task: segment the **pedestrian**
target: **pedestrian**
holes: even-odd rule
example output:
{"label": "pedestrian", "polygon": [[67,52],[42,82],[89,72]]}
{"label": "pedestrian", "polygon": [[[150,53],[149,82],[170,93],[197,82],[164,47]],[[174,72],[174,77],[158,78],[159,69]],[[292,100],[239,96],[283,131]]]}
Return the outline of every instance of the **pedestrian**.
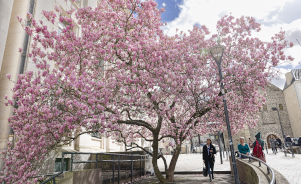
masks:
{"label": "pedestrian", "polygon": [[298,142],[298,146],[301,146],[301,137],[299,137]]}
{"label": "pedestrian", "polygon": [[276,139],[276,143],[277,147],[281,148],[280,149],[281,151],[282,142],[281,144],[281,140],[278,136]]}
{"label": "pedestrian", "polygon": [[286,144],[287,147],[291,145],[292,143],[292,141],[289,135],[288,134],[285,140]]}
{"label": "pedestrian", "polygon": [[263,152],[264,148],[264,142],[261,138],[261,133],[259,132],[254,136],[256,137],[256,141],[253,142],[250,147],[253,148],[252,156],[254,156],[260,159],[265,162],[266,162],[265,157]]}
{"label": "pedestrian", "polygon": [[[212,180],[213,178],[214,180],[214,168],[215,158],[214,154],[216,154],[216,150],[214,146],[213,147],[211,139],[207,139],[207,144],[203,146],[203,161],[205,164],[207,172],[208,170],[208,174],[211,182]],[[212,172],[211,174],[210,172],[210,167]]]}
{"label": "pedestrian", "polygon": [[272,134],[269,139],[270,146],[272,147],[272,151],[276,151],[277,152],[276,144],[276,140]]}
{"label": "pedestrian", "polygon": [[[240,137],[240,144],[238,144],[238,149],[240,153],[248,155],[250,154],[250,149],[248,145],[249,144],[244,143],[244,137]],[[241,155],[241,158],[248,158],[247,156]]]}
{"label": "pedestrian", "polygon": [[261,139],[261,134],[259,131],[255,136],[256,139],[252,144],[251,144],[250,148],[254,148],[254,147],[256,144],[256,140],[257,140],[261,146],[263,151],[264,149],[264,140]]}

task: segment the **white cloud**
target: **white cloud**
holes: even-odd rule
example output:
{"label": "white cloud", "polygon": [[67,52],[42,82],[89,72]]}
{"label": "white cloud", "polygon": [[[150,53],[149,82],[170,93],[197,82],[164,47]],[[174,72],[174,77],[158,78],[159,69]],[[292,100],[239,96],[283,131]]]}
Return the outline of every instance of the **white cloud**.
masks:
{"label": "white cloud", "polygon": [[[251,1],[243,0],[184,0],[182,4],[178,5],[180,8],[180,14],[175,20],[168,22],[167,26],[162,29],[169,35],[174,35],[177,27],[181,31],[188,33],[188,30],[191,30],[194,24],[206,25],[212,33],[216,33],[216,23],[222,16],[231,14],[235,17],[246,16],[253,16],[258,21],[262,23],[262,31],[254,35],[263,40],[269,40],[274,34],[279,32],[281,28],[287,32],[288,41],[293,41],[296,46],[285,50],[285,55],[290,55],[295,58],[295,61],[291,63],[292,67],[296,67],[301,60],[300,50],[300,46],[295,43],[297,38],[301,43],[301,13],[300,17],[291,22],[286,23],[279,19],[278,13],[282,11],[286,4],[290,4],[292,8],[295,2],[297,5],[299,0],[253,0]],[[272,80],[273,83],[282,89],[284,85],[284,74],[291,69],[280,69],[282,73],[279,77],[279,80]],[[294,35],[290,35],[290,33],[294,33]],[[300,32],[296,31],[300,30]]]}
{"label": "white cloud", "polygon": [[166,4],[164,3],[161,4],[163,5],[161,6],[166,7]]}

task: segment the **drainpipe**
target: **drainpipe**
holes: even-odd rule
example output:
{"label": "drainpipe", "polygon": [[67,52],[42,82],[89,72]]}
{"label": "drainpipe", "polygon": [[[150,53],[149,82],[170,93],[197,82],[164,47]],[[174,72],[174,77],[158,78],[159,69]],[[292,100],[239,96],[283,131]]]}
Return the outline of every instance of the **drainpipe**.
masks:
{"label": "drainpipe", "polygon": [[[21,61],[19,70],[19,74],[23,74],[24,72],[26,60],[27,55],[29,47],[30,39],[29,35],[25,32],[25,37],[23,43],[23,51],[21,55]],[[37,0],[30,0],[29,8],[28,12],[33,15],[34,18],[34,12],[36,1]],[[31,22],[29,22],[31,21],[27,22],[27,26],[31,26]]]}

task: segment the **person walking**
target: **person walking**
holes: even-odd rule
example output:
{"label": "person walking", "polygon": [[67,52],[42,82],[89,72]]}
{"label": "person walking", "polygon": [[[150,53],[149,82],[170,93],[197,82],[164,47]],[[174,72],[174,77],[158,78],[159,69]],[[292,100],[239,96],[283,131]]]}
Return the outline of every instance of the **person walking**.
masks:
{"label": "person walking", "polygon": [[[212,180],[213,178],[214,180],[214,168],[215,158],[214,154],[216,154],[216,150],[214,146],[213,147],[211,139],[207,139],[207,144],[203,146],[203,161],[205,164],[207,172],[208,170],[208,174],[211,182]],[[210,167],[212,172],[211,174],[210,169]]]}
{"label": "person walking", "polygon": [[277,151],[276,144],[276,140],[272,134],[269,139],[270,146],[272,147],[272,150],[275,154]]}
{"label": "person walking", "polygon": [[282,150],[282,146],[281,148],[282,144],[281,140],[278,136],[276,139],[276,145],[279,149],[280,147],[280,150]]}

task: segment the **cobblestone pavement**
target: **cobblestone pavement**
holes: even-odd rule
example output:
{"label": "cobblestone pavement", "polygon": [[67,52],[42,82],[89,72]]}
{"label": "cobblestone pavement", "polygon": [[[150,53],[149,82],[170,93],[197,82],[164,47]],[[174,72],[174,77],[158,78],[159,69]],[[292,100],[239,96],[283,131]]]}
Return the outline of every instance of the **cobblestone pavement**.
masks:
{"label": "cobblestone pavement", "polygon": [[287,157],[285,157],[284,152],[279,152],[275,155],[276,154],[272,154],[272,150],[270,148],[267,155],[266,151],[264,151],[264,152],[266,156],[267,164],[280,173],[288,180],[290,184],[301,184],[301,155],[299,154],[295,154],[295,158],[292,157],[292,154],[287,154]]}
{"label": "cobblestone pavement", "polygon": [[[175,175],[175,182],[171,182],[167,184],[196,184],[200,183],[205,184],[230,184],[234,183],[234,178],[229,174],[215,174],[215,179],[213,179],[211,183],[209,180],[209,177],[205,177],[202,175]],[[136,184],[158,184],[159,182],[156,176],[151,176],[147,178],[145,178],[137,182],[134,183]]]}
{"label": "cobblestone pavement", "polygon": [[[176,171],[202,171],[203,165],[202,154],[198,154],[200,153],[196,154],[180,154],[177,163],[175,170]],[[223,158],[223,164],[221,164],[220,159],[220,154],[218,151],[215,158],[216,162],[215,160],[214,170],[219,171],[230,171],[230,164],[229,160],[227,160],[226,152],[224,153],[225,157],[221,157]],[[158,162],[159,169],[162,171],[164,171],[164,164],[161,158]],[[165,155],[164,157],[166,158],[168,164],[168,166],[170,162],[172,157],[171,155]]]}

